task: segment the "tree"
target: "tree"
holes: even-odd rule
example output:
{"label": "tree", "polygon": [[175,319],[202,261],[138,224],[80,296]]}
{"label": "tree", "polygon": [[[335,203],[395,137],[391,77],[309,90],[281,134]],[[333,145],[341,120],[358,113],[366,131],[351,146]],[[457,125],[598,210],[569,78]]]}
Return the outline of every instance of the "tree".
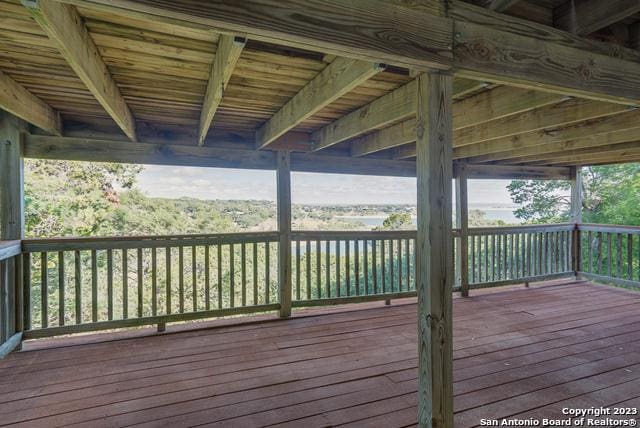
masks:
{"label": "tree", "polygon": [[383,222],[382,226],[376,228],[375,230],[405,230],[414,228],[413,222],[410,214],[405,212],[398,213],[393,213],[388,216]]}
{"label": "tree", "polygon": [[[640,204],[640,164],[625,164],[587,167],[582,168],[583,216],[583,221],[593,223],[608,223],[628,225],[640,225],[640,212],[637,208]],[[526,221],[538,223],[561,222],[569,220],[570,200],[570,183],[566,181],[548,181],[514,180],[508,187],[512,200],[522,206],[514,212],[517,217]]]}

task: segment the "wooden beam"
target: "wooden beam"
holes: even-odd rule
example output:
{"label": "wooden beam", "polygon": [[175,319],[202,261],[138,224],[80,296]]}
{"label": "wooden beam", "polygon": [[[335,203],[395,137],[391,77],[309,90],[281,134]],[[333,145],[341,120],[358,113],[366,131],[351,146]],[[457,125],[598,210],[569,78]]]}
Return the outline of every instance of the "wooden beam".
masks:
{"label": "wooden beam", "polygon": [[88,8],[110,6],[115,12],[143,14],[160,23],[167,20],[207,26],[224,34],[246,34],[249,39],[327,53],[333,55],[367,61],[374,63],[379,62],[410,68],[425,69],[429,68],[446,69],[450,67],[452,38],[450,20],[440,15],[444,12],[440,0],[421,1],[413,7],[408,7],[404,1],[371,0],[347,2],[340,0],[307,0],[303,2],[275,0],[243,0],[240,8],[236,2],[180,0],[169,2],[160,2],[149,0],[70,0],[75,4]]}
{"label": "wooden beam", "polygon": [[564,4],[554,9],[554,25],[559,28],[572,33],[583,36],[590,34],[598,30],[620,21],[630,16],[640,12],[640,2],[637,0],[567,0]]}
{"label": "wooden beam", "polygon": [[21,145],[22,141],[22,135],[25,129],[24,122],[8,113],[0,111],[0,240],[18,240],[24,238],[24,177]]}
{"label": "wooden beam", "polygon": [[452,325],[452,285],[453,281],[451,214],[452,200],[451,192],[452,168],[452,112],[451,108],[452,76],[432,73],[417,77],[417,194],[416,285],[418,297],[418,423],[420,427],[453,427],[453,356]]}
{"label": "wooden beam", "polygon": [[[565,98],[560,95],[503,86],[498,88],[483,92],[460,101],[453,104],[453,129],[457,130],[478,125],[485,122],[506,117],[562,102]],[[414,141],[415,133],[415,117],[387,128],[374,132],[354,141],[352,145],[352,156],[361,156],[402,145]],[[459,143],[455,139],[454,133],[455,146]]]}
{"label": "wooden beam", "polygon": [[198,136],[198,145],[203,145],[217,109],[221,101],[236,64],[246,43],[246,39],[242,37],[226,35],[220,35],[214,61],[211,68],[211,72],[201,112]]}
{"label": "wooden beam", "polygon": [[492,0],[488,7],[491,10],[498,12],[503,12],[507,10],[513,6],[521,0]]}
{"label": "wooden beam", "polygon": [[[562,159],[605,156],[630,150],[638,149],[640,138],[637,131],[634,139],[628,138],[623,138],[619,141],[614,140],[608,135],[601,139],[596,145],[584,147],[580,146],[574,149],[569,149],[558,152],[551,152],[507,159],[502,161],[511,164],[550,164],[563,163]],[[605,143],[612,142],[609,144]]]}
{"label": "wooden beam", "polygon": [[640,63],[635,55],[626,52],[620,55],[637,59],[633,60],[612,57],[599,52],[598,44],[590,44],[575,36],[571,37],[568,33],[454,0],[449,10],[449,15],[454,21],[454,66],[459,76],[504,84],[555,92],[567,95],[630,105],[640,105],[640,87],[636,84],[640,79]]}
{"label": "wooden beam", "polygon": [[256,134],[256,148],[263,148],[294,127],[364,82],[385,69],[385,65],[344,58],[337,58],[304,87],[269,120],[260,127]]}
{"label": "wooden beam", "polygon": [[[204,146],[202,147],[179,144],[168,144],[146,143],[131,144],[125,141],[47,136],[26,134],[24,141],[24,157],[31,158],[104,162],[191,166],[248,169],[276,170],[275,152],[268,150],[262,151]],[[416,177],[415,161],[397,161],[385,159],[354,159],[342,154],[325,154],[291,153],[291,167],[292,171],[387,176]]]}
{"label": "wooden beam", "polygon": [[28,8],[32,16],[56,45],[70,66],[84,83],[101,105],[130,139],[136,141],[135,121],[118,87],[101,57],[92,39],[75,7],[53,1],[43,0],[22,0],[23,5]]}
{"label": "wooden beam", "polygon": [[0,108],[46,131],[60,136],[62,127],[59,113],[39,98],[34,95],[6,74],[0,71]]}
{"label": "wooden beam", "polygon": [[570,149],[577,145],[591,146],[595,140],[599,140],[602,134],[613,133],[617,134],[621,131],[636,129],[640,127],[640,110],[625,111],[621,113],[592,118],[587,120],[568,124],[561,123],[541,129],[464,146],[454,149],[454,158],[473,158],[473,162],[485,162],[513,157],[526,156],[547,151]]}
{"label": "wooden beam", "polygon": [[570,172],[569,168],[561,167],[527,166],[493,165],[467,165],[467,175],[469,179],[521,179],[566,180],[570,180]]}
{"label": "wooden beam", "polygon": [[291,316],[292,288],[291,231],[291,163],[290,152],[286,151],[280,151],[276,153],[277,197],[277,212],[278,230],[280,237],[278,249],[278,283],[280,310],[280,317],[287,317]]}
{"label": "wooden beam", "polygon": [[[571,215],[571,222],[578,224],[582,222],[582,176],[580,167],[573,167],[570,169],[571,181],[571,207],[570,211]],[[576,271],[579,269],[573,269]]]}

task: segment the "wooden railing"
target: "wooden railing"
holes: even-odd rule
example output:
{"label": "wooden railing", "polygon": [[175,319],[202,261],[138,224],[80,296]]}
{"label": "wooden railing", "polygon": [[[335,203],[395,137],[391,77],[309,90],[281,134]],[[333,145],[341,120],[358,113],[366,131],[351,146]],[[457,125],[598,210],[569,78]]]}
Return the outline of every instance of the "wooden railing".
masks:
{"label": "wooden railing", "polygon": [[572,224],[557,224],[555,225],[543,225],[504,227],[470,228],[468,235],[468,267],[469,289],[544,280],[573,274],[572,261],[573,232],[576,227]]}
{"label": "wooden railing", "polygon": [[8,353],[19,345],[22,339],[22,290],[21,241],[0,241],[0,358]]}
{"label": "wooden railing", "polygon": [[38,337],[84,331],[141,325],[156,324],[163,330],[164,323],[228,315],[262,312],[279,308],[277,288],[277,250],[278,232],[190,236],[164,236],[125,238],[40,239],[23,241],[25,276],[25,301],[29,302],[29,310],[25,312],[24,324],[26,337]]}
{"label": "wooden railing", "polygon": [[[278,272],[279,232],[230,234],[101,238],[33,239],[0,244],[0,346],[22,331],[27,338],[142,325],[156,325],[163,330],[165,323],[280,310]],[[544,280],[576,274],[626,285],[640,285],[640,228],[612,226],[560,224],[507,227],[470,228],[468,232],[468,257],[460,262],[458,270],[466,268],[468,283],[455,284],[454,291]],[[293,307],[316,306],[416,296],[415,265],[416,231],[352,231],[346,232],[296,231],[291,233],[291,294]],[[453,230],[454,248],[461,243],[460,230]]]}
{"label": "wooden railing", "polygon": [[629,286],[636,287],[640,286],[640,227],[588,224],[580,224],[578,228],[580,238],[579,265],[580,275],[595,280]]}
{"label": "wooden railing", "polygon": [[385,231],[329,232],[292,232],[292,273],[293,306],[297,307],[374,300],[384,300],[415,295],[415,231]]}

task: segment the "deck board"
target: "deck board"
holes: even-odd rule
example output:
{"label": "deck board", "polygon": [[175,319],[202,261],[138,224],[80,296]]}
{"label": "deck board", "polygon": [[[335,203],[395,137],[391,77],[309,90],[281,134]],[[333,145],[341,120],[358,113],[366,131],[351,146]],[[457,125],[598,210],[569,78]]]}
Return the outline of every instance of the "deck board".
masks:
{"label": "deck board", "polygon": [[[271,426],[293,427],[302,426],[400,427],[416,425],[417,373],[416,307],[414,300],[403,300],[387,306],[377,303],[301,311],[288,321],[275,320],[262,316],[247,324],[235,319],[202,324],[197,327],[173,326],[175,333],[153,334],[145,330],[56,339],[27,343],[24,350],[0,361],[0,425],[39,427],[68,426],[104,427],[125,426],[222,426],[226,427]],[[640,404],[640,293],[581,282],[564,281],[525,289],[520,287],[474,292],[469,299],[454,298],[454,382],[456,427],[478,426],[480,418],[560,416],[562,407],[635,406]]]}

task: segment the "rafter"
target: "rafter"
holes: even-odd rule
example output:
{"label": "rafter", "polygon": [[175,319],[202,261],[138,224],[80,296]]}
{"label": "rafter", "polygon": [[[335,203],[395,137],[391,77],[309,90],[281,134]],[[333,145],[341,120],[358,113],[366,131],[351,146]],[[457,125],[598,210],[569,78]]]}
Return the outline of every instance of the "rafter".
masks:
{"label": "rafter", "polygon": [[75,7],[53,1],[43,0],[22,0],[23,5],[28,8],[32,16],[56,45],[64,58],[98,101],[107,112],[130,139],[136,141],[135,120],[93,41]]}
{"label": "rafter", "polygon": [[521,0],[492,0],[488,6],[489,9],[497,12],[501,12],[505,11],[513,6]]}
{"label": "rafter", "polygon": [[221,101],[236,64],[246,43],[246,38],[227,35],[221,35],[219,40],[214,62],[212,66],[209,80],[201,112],[198,136],[198,146],[203,145],[217,109]]}
{"label": "rafter", "polygon": [[386,68],[383,64],[373,63],[345,58],[337,58],[304,87],[276,113],[273,117],[260,127],[256,134],[256,148],[264,148],[286,132],[331,103],[372,77]]}
{"label": "rafter", "polygon": [[34,95],[6,74],[0,71],[0,108],[9,112],[18,117],[46,131],[57,135],[61,135],[61,122],[59,113],[39,98]]}
{"label": "rafter", "polygon": [[578,35],[587,35],[640,12],[640,2],[637,0],[570,0],[554,10],[554,26]]}
{"label": "rafter", "polygon": [[[528,111],[534,109],[562,102],[564,98],[559,95],[503,86],[471,97],[453,104],[453,124],[454,130],[465,128],[489,121]],[[352,156],[361,156],[405,144],[415,140],[415,119],[412,118],[396,125],[372,133],[352,142]],[[455,138],[454,145],[458,145]]]}

